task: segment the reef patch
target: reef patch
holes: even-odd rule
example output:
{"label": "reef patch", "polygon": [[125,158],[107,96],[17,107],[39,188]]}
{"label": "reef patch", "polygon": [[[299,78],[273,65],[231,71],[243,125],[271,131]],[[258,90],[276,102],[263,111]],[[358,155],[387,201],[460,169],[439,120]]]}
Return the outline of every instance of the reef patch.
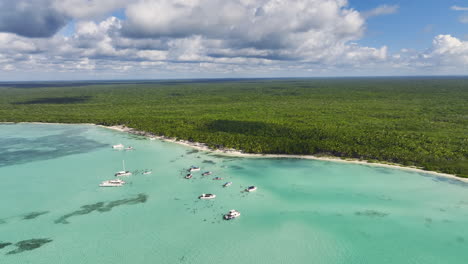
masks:
{"label": "reef patch", "polygon": [[23,216],[23,220],[29,220],[34,219],[42,215],[49,213],[49,211],[44,211],[40,212],[33,212],[26,214]]}
{"label": "reef patch", "polygon": [[15,245],[17,248],[14,250],[10,251],[6,253],[8,255],[21,253],[25,251],[30,251],[38,248],[44,245],[45,244],[52,242],[54,240],[47,238],[41,238],[39,239],[34,239],[24,240],[17,243]]}
{"label": "reef patch", "polygon": [[141,203],[145,203],[149,197],[145,194],[138,194],[138,197],[132,198],[117,200],[106,203],[104,202],[100,202],[92,204],[86,205],[81,206],[81,209],[72,212],[68,214],[62,216],[54,221],[54,223],[59,224],[69,224],[68,219],[75,216],[84,215],[89,214],[95,211],[102,213],[111,211],[115,207],[123,205],[131,205]]}
{"label": "reef patch", "polygon": [[377,217],[384,217],[388,215],[388,213],[381,212],[374,210],[366,210],[364,211],[359,211],[355,213],[356,215],[360,216]]}

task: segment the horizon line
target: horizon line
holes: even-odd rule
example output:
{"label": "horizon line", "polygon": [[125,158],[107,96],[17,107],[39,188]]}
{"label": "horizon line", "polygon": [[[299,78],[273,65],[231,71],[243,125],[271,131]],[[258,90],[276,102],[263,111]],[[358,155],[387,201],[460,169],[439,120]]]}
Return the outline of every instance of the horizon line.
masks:
{"label": "horizon line", "polygon": [[341,76],[322,76],[300,77],[217,77],[195,78],[176,78],[142,79],[68,79],[46,80],[0,80],[0,83],[16,83],[39,82],[110,82],[151,81],[185,81],[222,80],[230,81],[239,80],[271,80],[294,79],[361,79],[390,78],[468,78],[468,75],[386,75],[364,76],[348,76],[345,75]]}

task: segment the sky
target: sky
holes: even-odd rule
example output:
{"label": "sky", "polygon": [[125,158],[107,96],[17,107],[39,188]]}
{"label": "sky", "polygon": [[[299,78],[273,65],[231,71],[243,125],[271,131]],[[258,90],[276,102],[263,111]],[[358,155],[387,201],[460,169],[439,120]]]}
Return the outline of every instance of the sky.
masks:
{"label": "sky", "polygon": [[157,79],[291,77],[468,75],[468,0],[178,0],[0,0],[0,81],[65,80]]}

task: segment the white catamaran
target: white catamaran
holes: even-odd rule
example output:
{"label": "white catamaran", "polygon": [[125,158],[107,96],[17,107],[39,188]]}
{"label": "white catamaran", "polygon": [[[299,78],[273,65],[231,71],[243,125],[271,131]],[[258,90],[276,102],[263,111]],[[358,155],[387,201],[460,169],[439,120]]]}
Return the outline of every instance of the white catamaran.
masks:
{"label": "white catamaran", "polygon": [[125,168],[125,164],[124,160],[122,161],[123,169],[124,170],[116,172],[115,175],[116,177],[121,176],[129,176],[133,174],[129,171],[126,171]]}

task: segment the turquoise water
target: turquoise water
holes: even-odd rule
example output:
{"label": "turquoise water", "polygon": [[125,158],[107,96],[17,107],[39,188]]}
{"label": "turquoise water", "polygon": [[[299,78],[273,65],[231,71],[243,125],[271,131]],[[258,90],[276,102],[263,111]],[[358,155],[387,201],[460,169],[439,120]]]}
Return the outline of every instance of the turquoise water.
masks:
{"label": "turquoise water", "polygon": [[[332,162],[288,159],[232,158],[198,151],[176,144],[148,139],[93,126],[67,125],[10,124],[0,126],[0,264],[101,263],[301,263],[467,263],[468,257],[468,184],[432,175],[401,170]],[[102,181],[114,178],[113,173],[122,169],[122,159],[134,174],[126,179],[129,184],[120,188],[101,188],[97,185]],[[202,177],[200,172],[196,172],[191,180],[182,179],[189,165],[197,165],[214,172],[211,176]],[[222,221],[222,215],[232,208],[241,211],[241,217],[231,221]],[[135,147],[136,151],[113,151],[110,146],[119,143]],[[213,193],[218,196],[213,200],[197,200],[198,194]],[[255,184],[259,189],[252,193],[244,193],[243,188]],[[232,185],[226,189],[221,186],[225,181],[233,181]],[[153,169],[152,175],[140,174],[145,169]],[[224,177],[223,181],[211,180],[215,176]]]}

